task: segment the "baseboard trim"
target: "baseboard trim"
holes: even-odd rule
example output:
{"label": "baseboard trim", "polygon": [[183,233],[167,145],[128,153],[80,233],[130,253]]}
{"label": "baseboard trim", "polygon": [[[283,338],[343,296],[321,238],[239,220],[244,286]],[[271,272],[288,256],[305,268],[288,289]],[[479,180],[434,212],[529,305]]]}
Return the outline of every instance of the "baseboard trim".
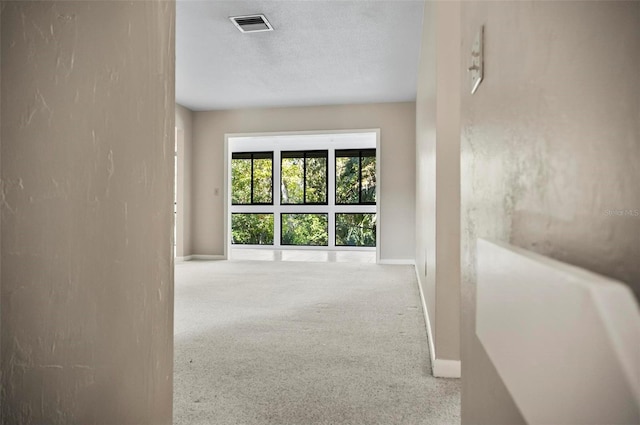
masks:
{"label": "baseboard trim", "polygon": [[192,260],[192,256],[185,256],[181,257],[175,257],[175,262],[183,262]]}
{"label": "baseboard trim", "polygon": [[192,260],[201,261],[215,261],[226,260],[226,257],[223,255],[191,255],[187,257],[184,257],[186,262],[187,261],[194,261]]}
{"label": "baseboard trim", "polygon": [[428,349],[430,358],[430,362],[432,369],[432,375],[436,376],[435,373],[435,350],[431,328],[431,325],[426,302],[423,291],[421,279],[416,266],[414,268],[416,275],[419,292],[421,301],[427,335],[428,341]]}
{"label": "baseboard trim", "polygon": [[380,259],[377,264],[386,265],[415,265],[415,261],[412,259]]}
{"label": "baseboard trim", "polygon": [[461,378],[461,360],[455,360],[435,359],[433,366],[433,374],[435,377],[448,378]]}
{"label": "baseboard trim", "polygon": [[429,351],[433,376],[441,378],[461,378],[461,360],[453,360],[439,359],[435,358],[435,348],[431,325],[427,306],[422,287],[422,282],[416,266],[415,269],[416,277],[425,321],[425,325],[428,339]]}

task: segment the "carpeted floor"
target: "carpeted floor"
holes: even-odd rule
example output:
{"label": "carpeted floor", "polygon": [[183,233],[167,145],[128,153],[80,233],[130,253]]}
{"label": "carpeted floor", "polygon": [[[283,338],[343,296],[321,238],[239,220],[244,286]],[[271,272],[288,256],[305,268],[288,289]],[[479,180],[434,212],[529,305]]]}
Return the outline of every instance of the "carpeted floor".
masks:
{"label": "carpeted floor", "polygon": [[430,376],[424,323],[413,269],[409,266],[383,266],[371,264],[269,262],[235,261],[176,263],[175,302],[175,334],[174,425],[247,424],[307,425],[318,424],[459,424],[460,396],[459,380],[436,379]]}

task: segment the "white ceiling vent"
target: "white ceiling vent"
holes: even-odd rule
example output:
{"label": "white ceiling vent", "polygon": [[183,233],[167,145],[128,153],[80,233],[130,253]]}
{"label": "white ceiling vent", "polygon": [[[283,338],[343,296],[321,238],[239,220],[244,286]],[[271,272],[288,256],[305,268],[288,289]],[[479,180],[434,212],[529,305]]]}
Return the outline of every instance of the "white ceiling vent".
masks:
{"label": "white ceiling vent", "polygon": [[260,14],[251,15],[231,17],[229,18],[233,23],[240,31],[244,33],[255,32],[272,31],[273,29],[272,25],[268,21],[264,15]]}

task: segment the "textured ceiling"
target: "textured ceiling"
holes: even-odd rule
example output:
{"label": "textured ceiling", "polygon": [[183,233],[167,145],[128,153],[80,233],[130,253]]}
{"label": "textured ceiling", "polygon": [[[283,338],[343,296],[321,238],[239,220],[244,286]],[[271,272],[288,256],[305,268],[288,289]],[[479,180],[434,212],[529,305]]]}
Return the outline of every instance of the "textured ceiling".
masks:
{"label": "textured ceiling", "polygon": [[[233,109],[255,107],[297,106],[406,101],[415,100],[417,74],[422,26],[423,4],[422,0],[394,1],[367,0],[353,1],[322,0],[220,1],[177,1],[176,48],[176,101],[193,110]],[[245,35],[237,30],[228,16],[264,13],[276,30]]]}

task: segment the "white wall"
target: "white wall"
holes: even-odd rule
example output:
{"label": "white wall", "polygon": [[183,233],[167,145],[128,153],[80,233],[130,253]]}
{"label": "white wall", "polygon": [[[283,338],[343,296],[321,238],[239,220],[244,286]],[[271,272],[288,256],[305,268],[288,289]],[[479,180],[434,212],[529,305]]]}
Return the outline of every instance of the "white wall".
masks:
{"label": "white wall", "polygon": [[177,135],[178,155],[178,168],[177,172],[178,184],[178,198],[176,222],[177,230],[176,253],[176,257],[186,257],[191,255],[191,213],[192,209],[191,200],[192,181],[191,177],[192,165],[193,113],[192,111],[176,103],[175,110]]}
{"label": "white wall", "polygon": [[415,104],[411,102],[397,103],[287,108],[194,112],[193,164],[192,177],[192,253],[196,255],[224,255],[224,200],[223,193],[224,171],[224,138],[227,133],[257,133],[272,132],[348,130],[381,128],[381,138],[380,229],[381,260],[412,260],[414,256],[414,225],[415,169],[414,165],[415,127]]}
{"label": "white wall", "polygon": [[172,424],[173,338],[173,264],[170,240],[172,230],[174,125],[174,53],[175,3],[171,2],[109,2],[25,1],[2,3],[1,87],[2,286],[0,423],[7,424],[132,424],[165,425]]}
{"label": "white wall", "polygon": [[480,25],[485,24],[485,79],[474,96],[468,93],[466,72],[462,76],[462,154],[463,364],[462,421],[466,424],[511,424],[525,422],[475,334],[476,278],[476,239],[481,237],[509,243],[625,282],[639,295],[640,289],[640,216],[632,213],[640,209],[640,79],[640,2],[575,1],[569,2],[462,2],[462,67],[466,66],[471,44]]}
{"label": "white wall", "polygon": [[421,57],[416,106],[416,269],[428,311],[431,339],[435,351],[432,355],[433,373],[437,376],[459,376],[460,342],[460,100],[460,70],[459,65],[460,49],[460,2],[427,2],[425,8]]}

